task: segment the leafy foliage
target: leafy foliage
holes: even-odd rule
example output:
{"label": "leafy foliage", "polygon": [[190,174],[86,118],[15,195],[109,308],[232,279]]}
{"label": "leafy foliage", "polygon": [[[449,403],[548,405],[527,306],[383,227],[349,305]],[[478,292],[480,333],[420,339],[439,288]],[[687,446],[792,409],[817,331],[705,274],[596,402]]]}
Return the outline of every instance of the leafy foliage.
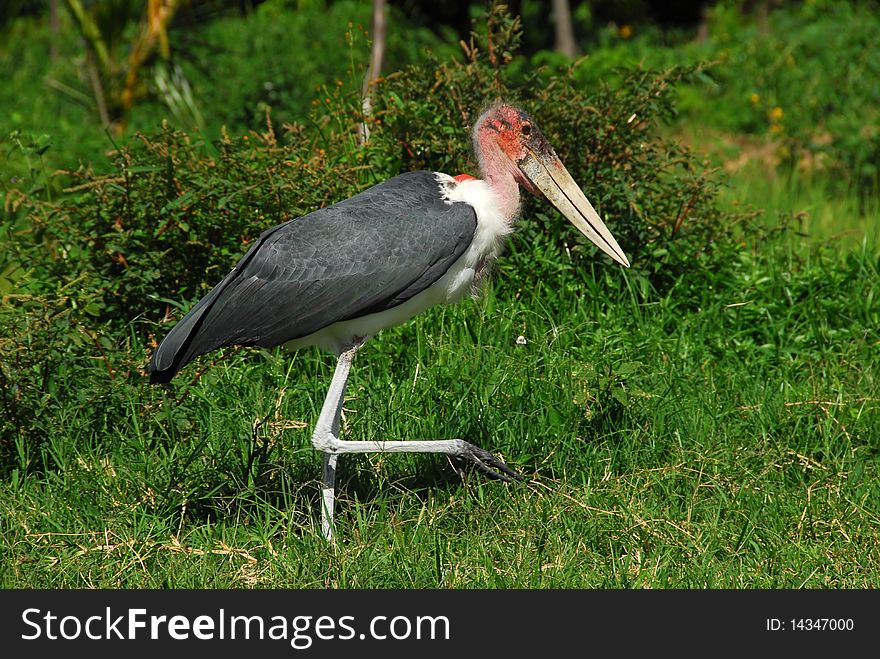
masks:
{"label": "leafy foliage", "polygon": [[782,140],[781,159],[806,169],[831,168],[846,177],[852,177],[855,186],[867,190],[874,188],[880,180],[880,90],[874,82],[880,77],[880,61],[872,54],[880,36],[880,23],[876,6],[834,2],[812,1],[786,12],[772,13],[766,30],[744,25],[735,12],[722,7],[716,10],[715,23],[718,35],[713,42],[722,63],[714,71],[718,84],[717,92],[706,97],[716,109],[719,126],[773,135]]}
{"label": "leafy foliage", "polygon": [[[710,9],[704,40],[647,29],[633,33],[613,25],[598,33],[595,46],[576,74],[580,84],[619,83],[621,70],[639,63],[660,69],[676,64],[701,65],[691,83],[678,86],[679,126],[754,136],[775,144],[775,161],[785,168],[832,176],[866,194],[874,194],[880,184],[880,89],[875,82],[880,75],[874,44],[880,40],[880,16],[875,2],[856,3],[815,0],[789,4],[771,11],[763,26],[746,13],[741,2],[718,2]],[[523,70],[542,62],[559,71],[567,65],[558,55],[540,53],[516,65]]]}

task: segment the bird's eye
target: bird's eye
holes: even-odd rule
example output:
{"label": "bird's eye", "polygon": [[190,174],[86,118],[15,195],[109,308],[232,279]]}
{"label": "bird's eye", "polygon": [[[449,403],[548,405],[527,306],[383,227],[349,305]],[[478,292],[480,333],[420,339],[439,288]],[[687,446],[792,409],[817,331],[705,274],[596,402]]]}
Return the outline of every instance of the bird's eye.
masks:
{"label": "bird's eye", "polygon": [[524,123],[521,128],[521,131],[524,136],[528,136],[531,132],[532,126],[528,123]]}

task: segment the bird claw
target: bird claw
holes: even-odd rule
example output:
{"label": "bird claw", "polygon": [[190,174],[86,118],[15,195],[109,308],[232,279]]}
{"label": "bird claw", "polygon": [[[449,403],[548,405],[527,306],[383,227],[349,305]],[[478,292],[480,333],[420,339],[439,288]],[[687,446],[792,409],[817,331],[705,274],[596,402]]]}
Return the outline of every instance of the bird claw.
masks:
{"label": "bird claw", "polygon": [[460,461],[465,462],[469,462],[475,466],[478,471],[493,479],[501,480],[505,482],[522,481],[523,477],[491,453],[479,447],[467,442],[462,442],[462,446],[461,450],[455,457]]}

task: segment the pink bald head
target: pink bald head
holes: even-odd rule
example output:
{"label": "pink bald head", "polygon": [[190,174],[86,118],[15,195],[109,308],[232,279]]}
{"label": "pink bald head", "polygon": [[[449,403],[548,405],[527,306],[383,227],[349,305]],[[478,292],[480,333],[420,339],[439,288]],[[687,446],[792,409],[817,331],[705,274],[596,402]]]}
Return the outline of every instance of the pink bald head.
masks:
{"label": "pink bald head", "polygon": [[496,103],[483,112],[474,127],[474,142],[481,169],[487,180],[496,181],[499,177],[510,176],[533,194],[540,195],[540,191],[522,172],[519,166],[526,158],[530,151],[543,153],[548,151],[552,153],[552,149],[530,116],[522,110],[504,103]]}
{"label": "pink bald head", "polygon": [[496,197],[500,209],[509,221],[517,214],[519,203],[519,183],[534,194],[545,197],[583,234],[613,259],[622,265],[630,267],[627,258],[606,226],[529,115],[518,109],[504,103],[498,103],[489,107],[476,122],[473,135],[475,150],[483,176]]}

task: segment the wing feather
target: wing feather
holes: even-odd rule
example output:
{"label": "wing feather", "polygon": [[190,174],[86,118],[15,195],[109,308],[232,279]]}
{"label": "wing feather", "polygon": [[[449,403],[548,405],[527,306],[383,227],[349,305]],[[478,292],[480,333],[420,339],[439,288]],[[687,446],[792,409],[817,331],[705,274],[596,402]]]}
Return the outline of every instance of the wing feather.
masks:
{"label": "wing feather", "polygon": [[152,382],[168,382],[179,369],[200,354],[228,345],[254,345],[270,347],[309,335],[333,323],[388,309],[403,303],[436,282],[468,248],[476,228],[476,215],[470,204],[445,202],[433,172],[413,172],[395,177],[344,201],[265,231],[230,273],[171,330],[154,354],[150,366]]}

